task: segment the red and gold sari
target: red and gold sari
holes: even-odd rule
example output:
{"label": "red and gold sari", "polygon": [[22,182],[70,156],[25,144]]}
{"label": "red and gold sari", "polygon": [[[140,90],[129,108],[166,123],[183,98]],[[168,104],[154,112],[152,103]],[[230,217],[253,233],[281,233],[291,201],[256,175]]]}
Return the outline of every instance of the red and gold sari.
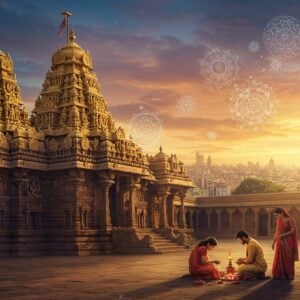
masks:
{"label": "red and gold sari", "polygon": [[189,269],[190,275],[200,277],[201,279],[208,280],[216,280],[221,278],[221,275],[218,269],[216,268],[211,264],[203,264],[201,258],[203,256],[204,256],[209,260],[207,253],[207,249],[206,246],[196,246],[193,250],[190,256],[189,261]]}
{"label": "red and gold sari", "polygon": [[[292,217],[287,213],[287,221],[282,221],[282,218],[277,219],[276,224],[276,234],[275,249],[275,253],[272,272],[273,278],[278,279],[293,279],[295,274],[295,261],[299,261],[298,249],[297,234],[296,229],[296,225]],[[295,228],[293,233],[283,237],[279,237],[279,235],[291,231],[292,228]]]}

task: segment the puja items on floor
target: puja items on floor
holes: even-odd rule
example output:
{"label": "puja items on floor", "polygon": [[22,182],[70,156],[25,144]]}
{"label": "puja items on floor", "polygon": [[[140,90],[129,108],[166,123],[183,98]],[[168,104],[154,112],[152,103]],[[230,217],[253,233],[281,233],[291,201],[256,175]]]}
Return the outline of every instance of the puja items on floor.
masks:
{"label": "puja items on floor", "polygon": [[238,274],[232,264],[232,261],[231,252],[229,252],[228,259],[229,260],[228,265],[226,268],[226,274],[223,274],[222,279],[222,280],[229,281],[235,281],[239,280],[239,278]]}

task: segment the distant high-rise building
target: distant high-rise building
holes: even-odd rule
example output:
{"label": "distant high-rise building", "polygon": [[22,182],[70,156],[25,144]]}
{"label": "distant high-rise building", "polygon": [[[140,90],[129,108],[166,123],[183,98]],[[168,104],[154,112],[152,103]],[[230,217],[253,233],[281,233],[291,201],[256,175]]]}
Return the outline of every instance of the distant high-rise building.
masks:
{"label": "distant high-rise building", "polygon": [[207,159],[207,167],[210,168],[211,168],[212,164],[212,160],[210,154]]}
{"label": "distant high-rise building", "polygon": [[196,156],[196,164],[199,165],[204,165],[204,156],[199,154],[197,151]]}
{"label": "distant high-rise building", "polygon": [[269,161],[268,167],[271,169],[274,169],[275,167],[275,163],[273,159],[271,158]]}

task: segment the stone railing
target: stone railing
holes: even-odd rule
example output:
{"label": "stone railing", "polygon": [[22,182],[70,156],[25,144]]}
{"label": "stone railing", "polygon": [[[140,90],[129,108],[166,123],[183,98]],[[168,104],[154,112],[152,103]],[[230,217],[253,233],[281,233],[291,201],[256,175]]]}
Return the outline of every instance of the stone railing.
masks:
{"label": "stone railing", "polygon": [[113,228],[112,233],[112,240],[114,251],[115,253],[126,254],[151,254],[158,253],[156,248],[153,245],[153,240],[150,234],[143,237],[139,235],[135,228],[122,228],[116,227],[118,228]]}

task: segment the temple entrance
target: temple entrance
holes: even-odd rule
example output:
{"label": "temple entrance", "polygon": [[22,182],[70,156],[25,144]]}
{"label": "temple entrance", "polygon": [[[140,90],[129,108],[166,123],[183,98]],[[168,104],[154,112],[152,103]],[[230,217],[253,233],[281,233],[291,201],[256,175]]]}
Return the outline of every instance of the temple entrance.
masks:
{"label": "temple entrance", "polygon": [[160,204],[156,203],[154,204],[153,219],[153,227],[155,228],[159,228],[160,217],[161,215],[161,210],[162,208]]}
{"label": "temple entrance", "polygon": [[138,228],[146,228],[146,219],[145,215],[144,210],[139,210],[137,214],[137,222]]}
{"label": "temple entrance", "polygon": [[176,217],[177,227],[180,227],[181,222],[180,221],[180,208],[177,208]]}
{"label": "temple entrance", "polygon": [[192,227],[191,220],[191,215],[189,210],[187,210],[185,214],[187,228],[191,228]]}
{"label": "temple entrance", "polygon": [[118,226],[119,224],[117,223],[118,217],[117,219],[118,214],[117,209],[117,197],[116,188],[116,184],[114,184],[110,187],[109,192],[109,204],[110,214],[112,226]]}
{"label": "temple entrance", "polygon": [[269,217],[267,211],[265,209],[261,209],[258,213],[258,235],[261,236],[268,236],[268,227]]}

